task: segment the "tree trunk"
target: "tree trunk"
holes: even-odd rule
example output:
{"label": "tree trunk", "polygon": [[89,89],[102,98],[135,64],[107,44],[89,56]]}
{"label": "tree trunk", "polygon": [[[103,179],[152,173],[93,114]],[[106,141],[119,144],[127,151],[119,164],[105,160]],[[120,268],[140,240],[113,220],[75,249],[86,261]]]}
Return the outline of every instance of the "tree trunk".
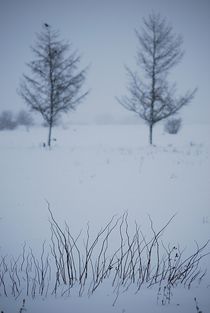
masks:
{"label": "tree trunk", "polygon": [[153,124],[150,124],[149,127],[149,142],[151,146],[153,142]]}
{"label": "tree trunk", "polygon": [[52,146],[51,145],[51,141],[52,127],[52,123],[50,123],[49,126],[48,141],[48,147]]}

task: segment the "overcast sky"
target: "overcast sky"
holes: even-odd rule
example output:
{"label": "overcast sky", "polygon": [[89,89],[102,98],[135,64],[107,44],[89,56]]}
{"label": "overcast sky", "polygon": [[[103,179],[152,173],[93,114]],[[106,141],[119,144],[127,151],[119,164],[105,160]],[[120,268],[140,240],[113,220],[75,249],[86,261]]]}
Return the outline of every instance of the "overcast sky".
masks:
{"label": "overcast sky", "polygon": [[209,99],[210,79],[210,0],[204,0],[82,0],[0,0],[0,36],[1,40],[0,59],[0,111],[7,109],[17,111],[27,107],[17,93],[21,76],[27,70],[26,63],[34,58],[29,47],[36,41],[36,33],[40,32],[42,24],[46,22],[56,29],[60,31],[61,39],[69,40],[82,55],[82,66],[91,64],[87,78],[86,87],[91,89],[91,93],[72,115],[69,114],[69,120],[76,122],[93,122],[100,121],[111,116],[116,121],[132,118],[132,113],[121,107],[114,97],[126,94],[126,77],[124,65],[128,65],[131,69],[135,69],[135,59],[137,44],[134,29],[140,29],[143,17],[147,17],[149,13],[154,12],[160,13],[164,17],[172,24],[174,32],[179,33],[183,36],[185,54],[183,59],[172,73],[172,77],[177,84],[178,91],[183,92],[198,86],[198,91],[195,98],[191,104],[180,113],[185,122],[210,122],[210,103]]}

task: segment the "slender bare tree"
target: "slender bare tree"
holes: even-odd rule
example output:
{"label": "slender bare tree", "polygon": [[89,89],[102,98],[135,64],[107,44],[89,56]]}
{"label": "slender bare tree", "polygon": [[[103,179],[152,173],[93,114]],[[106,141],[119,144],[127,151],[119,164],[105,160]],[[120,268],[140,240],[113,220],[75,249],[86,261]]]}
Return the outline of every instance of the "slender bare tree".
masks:
{"label": "slender bare tree", "polygon": [[184,96],[175,97],[176,88],[176,84],[170,85],[167,79],[169,71],[180,61],[183,56],[182,44],[183,42],[182,37],[173,33],[172,28],[167,22],[167,21],[158,14],[151,14],[148,18],[143,20],[144,26],[141,33],[136,30],[135,33],[137,37],[139,45],[137,52],[137,66],[139,66],[143,73],[140,77],[137,71],[133,71],[127,67],[126,68],[129,80],[128,91],[129,95],[117,99],[120,104],[127,109],[134,112],[148,124],[149,128],[149,141],[151,145],[153,142],[153,126],[158,122],[174,114],[191,101],[195,95],[196,89],[192,91],[187,91]]}
{"label": "slender bare tree", "polygon": [[[80,92],[86,77],[87,68],[80,70],[77,69],[82,58],[74,51],[72,51],[72,46],[63,41],[59,40],[59,33],[52,29],[51,25],[44,23],[42,30],[37,36],[37,41],[33,48],[32,46],[32,51],[35,56],[34,60],[27,64],[32,76],[24,75],[20,85],[20,94],[29,106],[31,110],[39,112],[49,127],[48,141],[48,145],[50,148],[51,140],[52,128],[56,123],[61,114],[75,109],[78,103],[82,101],[88,92]],[[66,57],[66,55],[70,50],[70,55]]]}

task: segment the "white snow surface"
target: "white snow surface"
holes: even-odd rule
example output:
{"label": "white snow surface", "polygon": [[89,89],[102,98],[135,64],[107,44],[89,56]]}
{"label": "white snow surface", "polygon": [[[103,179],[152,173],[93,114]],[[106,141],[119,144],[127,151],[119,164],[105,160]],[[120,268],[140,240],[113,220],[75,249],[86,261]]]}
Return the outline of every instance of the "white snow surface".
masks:
{"label": "white snow surface", "polygon": [[[127,210],[130,227],[137,221],[144,234],[151,233],[149,217],[153,220],[155,229],[159,230],[175,214],[177,214],[164,232],[163,239],[166,244],[181,245],[189,254],[195,250],[195,241],[200,245],[204,244],[210,237],[210,125],[185,125],[177,135],[170,135],[164,132],[161,125],[154,128],[154,146],[148,145],[148,128],[143,125],[108,125],[104,126],[88,125],[72,125],[69,129],[53,128],[54,141],[50,150],[42,145],[47,137],[47,128],[34,128],[29,131],[22,129],[0,132],[0,255],[19,255],[24,242],[39,254],[42,242],[50,240],[49,214],[47,207],[47,201],[57,221],[62,225],[66,222],[71,227],[72,233],[77,234],[89,222],[91,231],[96,232],[115,214],[120,217]],[[115,306],[112,306],[113,295],[106,286],[102,286],[90,297],[73,295],[69,298],[26,299],[26,308],[29,313],[45,312],[80,313],[89,312],[112,313],[137,313],[141,312],[150,313],[162,312],[183,313],[197,313],[193,297],[197,298],[202,313],[210,312],[210,259],[208,255],[203,262],[203,266],[207,266],[208,272],[201,284],[190,289],[174,288],[172,302],[164,306],[157,304],[156,290],[144,288],[136,295],[130,290],[120,296]],[[19,312],[23,297],[16,299],[0,297],[0,309],[5,313]],[[210,251],[209,245],[206,252]]]}

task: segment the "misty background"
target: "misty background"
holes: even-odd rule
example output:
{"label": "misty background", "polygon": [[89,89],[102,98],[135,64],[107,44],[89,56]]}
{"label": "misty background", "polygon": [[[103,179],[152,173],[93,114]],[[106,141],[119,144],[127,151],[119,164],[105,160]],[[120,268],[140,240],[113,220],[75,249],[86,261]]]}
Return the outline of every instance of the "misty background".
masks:
{"label": "misty background", "polygon": [[134,32],[135,28],[140,31],[143,25],[142,19],[152,12],[160,13],[162,17],[166,17],[167,21],[172,24],[173,32],[183,35],[183,46],[185,54],[182,60],[171,72],[170,76],[171,80],[177,83],[177,94],[185,93],[186,90],[198,87],[198,91],[192,102],[187,107],[182,109],[179,114],[183,119],[183,123],[210,123],[209,91],[210,73],[210,64],[209,60],[210,50],[209,30],[210,26],[210,0],[179,0],[175,2],[168,0],[56,0],[35,1],[29,0],[0,0],[0,27],[1,49],[0,66],[1,70],[0,81],[0,111],[9,110],[16,111],[28,108],[17,92],[22,74],[27,71],[26,63],[34,59],[30,47],[36,43],[36,33],[40,32],[43,23],[48,23],[60,32],[60,38],[69,41],[82,57],[81,67],[90,65],[85,86],[86,89],[90,89],[90,93],[83,103],[77,107],[76,112],[71,112],[62,119],[70,123],[86,123],[90,124],[111,123],[137,123],[141,122],[135,114],[127,111],[116,101],[115,97],[126,94],[127,80],[125,69],[125,65],[134,70],[136,66],[136,59],[137,39]]}

